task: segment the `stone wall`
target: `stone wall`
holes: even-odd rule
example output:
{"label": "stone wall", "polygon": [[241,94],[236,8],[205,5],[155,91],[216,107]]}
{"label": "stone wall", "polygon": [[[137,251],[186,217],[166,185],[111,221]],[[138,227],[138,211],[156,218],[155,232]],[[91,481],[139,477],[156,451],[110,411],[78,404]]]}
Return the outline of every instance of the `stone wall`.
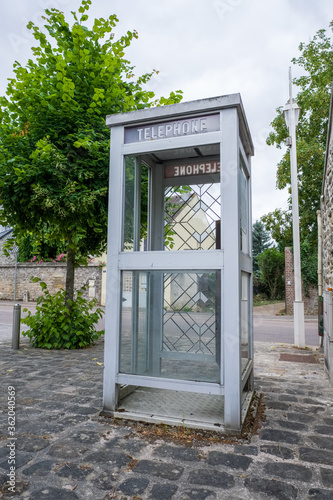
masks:
{"label": "stone wall", "polygon": [[[293,256],[292,249],[287,247],[285,250],[285,292],[286,314],[289,315],[293,315],[293,305],[295,294],[294,270],[293,261]],[[302,299],[304,303],[304,315],[318,315],[318,291],[316,286],[310,287],[308,294],[306,294],[303,285],[302,294]]]}
{"label": "stone wall", "polygon": [[328,127],[328,133],[322,193],[321,202],[322,230],[322,262],[323,306],[324,312],[323,316],[324,328],[324,336],[323,340],[325,364],[331,382],[333,385],[333,333],[332,329],[333,319],[333,309],[331,306],[331,292],[328,290],[333,288],[333,90],[331,96],[330,113]]}
{"label": "stone wall", "polygon": [[[46,283],[51,294],[65,287],[66,263],[52,263],[48,262],[39,264],[29,263],[18,263],[16,277],[16,301],[22,301],[28,298],[29,301],[35,301],[42,294],[40,284],[31,282],[31,277],[38,277]],[[97,264],[90,264],[86,267],[82,267],[75,270],[75,289],[77,290],[87,283],[89,284],[89,289],[85,294],[86,298],[96,298],[100,305],[101,295],[102,267]],[[0,300],[14,300],[15,266],[13,263],[0,264]],[[28,292],[28,296],[26,297],[26,292]]]}
{"label": "stone wall", "polygon": [[323,256],[323,291],[327,290],[328,287],[333,288],[333,137],[331,137],[329,150],[328,151],[324,182],[323,196],[322,201],[322,234]]}

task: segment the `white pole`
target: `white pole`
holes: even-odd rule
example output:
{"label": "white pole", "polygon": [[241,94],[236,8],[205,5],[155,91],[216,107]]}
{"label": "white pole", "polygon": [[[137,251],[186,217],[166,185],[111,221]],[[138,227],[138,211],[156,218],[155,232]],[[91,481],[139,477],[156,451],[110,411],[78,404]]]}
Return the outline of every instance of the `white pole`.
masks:
{"label": "white pole", "polygon": [[294,268],[295,297],[294,306],[294,342],[297,347],[305,348],[304,316],[304,304],[302,301],[302,287],[301,272],[300,249],[299,220],[298,190],[297,171],[296,137],[295,109],[293,109],[292,92],[292,83],[291,68],[289,68],[289,83],[290,105],[290,126],[289,131],[291,138],[290,158],[291,168],[292,209],[293,227],[293,246]]}

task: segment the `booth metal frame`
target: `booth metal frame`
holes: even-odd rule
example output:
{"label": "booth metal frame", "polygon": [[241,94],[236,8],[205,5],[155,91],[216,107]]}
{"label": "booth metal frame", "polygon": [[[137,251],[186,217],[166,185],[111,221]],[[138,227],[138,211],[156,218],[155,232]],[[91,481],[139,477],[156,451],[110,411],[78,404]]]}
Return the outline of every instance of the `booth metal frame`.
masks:
{"label": "booth metal frame", "polygon": [[[141,387],[215,395],[224,399],[223,432],[240,432],[246,411],[244,404],[248,405],[253,389],[252,283],[251,157],[253,153],[253,146],[240,95],[232,94],[218,97],[140,110],[107,116],[106,122],[111,131],[108,244],[107,251],[106,315],[103,410],[117,417],[128,418],[126,411],[118,414],[120,387]],[[221,272],[221,289],[219,294],[221,317],[220,379],[219,383],[150,376],[119,372],[119,359],[122,297],[121,290],[121,274],[126,271],[187,271],[208,269]],[[208,250],[165,251],[155,250],[125,252],[122,246],[124,194],[124,157],[130,155],[142,157],[161,151],[198,147],[219,144],[221,209],[221,240],[218,249]],[[191,131],[186,127],[168,136],[165,125],[208,116],[218,117],[217,127]],[[246,246],[242,246],[240,226],[241,212],[241,195],[240,182],[241,168],[246,175],[248,203],[247,210]],[[246,301],[246,317],[248,336],[248,363],[242,368],[241,322],[244,317],[242,312],[244,293]],[[164,201],[157,194],[163,180],[161,176],[156,175],[149,191],[150,203],[156,207]],[[163,238],[160,223],[150,218],[151,230],[159,239]],[[135,130],[141,130],[135,138],[133,134]],[[242,281],[245,275],[246,279],[245,290]],[[151,131],[144,133],[149,125]],[[244,392],[250,396],[244,399]]]}

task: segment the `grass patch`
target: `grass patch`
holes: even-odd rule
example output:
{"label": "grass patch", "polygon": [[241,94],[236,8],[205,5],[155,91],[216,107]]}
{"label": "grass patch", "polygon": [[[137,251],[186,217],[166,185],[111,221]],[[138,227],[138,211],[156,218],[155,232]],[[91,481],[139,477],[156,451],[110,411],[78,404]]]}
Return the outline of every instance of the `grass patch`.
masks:
{"label": "grass patch", "polygon": [[284,299],[272,300],[265,298],[261,296],[253,296],[253,305],[254,307],[259,306],[269,305],[279,303],[284,302]]}

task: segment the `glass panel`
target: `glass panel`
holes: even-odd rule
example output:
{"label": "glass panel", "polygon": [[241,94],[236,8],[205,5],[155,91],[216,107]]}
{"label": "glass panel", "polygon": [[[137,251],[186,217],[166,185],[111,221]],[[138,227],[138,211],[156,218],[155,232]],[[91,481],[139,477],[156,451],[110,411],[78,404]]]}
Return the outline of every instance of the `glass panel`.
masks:
{"label": "glass panel", "polygon": [[138,374],[144,374],[148,369],[148,345],[147,328],[148,324],[147,319],[147,273],[124,271],[122,274],[122,305],[121,326],[120,349],[120,372]]}
{"label": "glass panel", "polygon": [[220,382],[221,335],[220,300],[220,271],[178,272],[164,272],[160,271],[146,272],[123,272],[122,283],[123,293],[121,339],[120,372],[125,373],[138,374],[159,377],[197,381]]}
{"label": "glass panel", "polygon": [[219,248],[219,242],[216,237],[220,220],[220,211],[221,207],[220,188],[219,184],[211,183],[213,184],[202,184],[185,186],[169,187],[165,189],[165,249],[174,251],[181,250],[207,250]]}
{"label": "glass panel", "polygon": [[244,371],[250,359],[250,354],[249,349],[250,345],[249,343],[250,327],[249,323],[250,319],[249,310],[249,304],[250,282],[250,274],[243,272],[241,274],[242,283],[241,290],[241,341],[242,363],[242,372]]}
{"label": "glass panel", "polygon": [[241,247],[241,251],[249,255],[249,208],[248,185],[248,180],[243,167],[241,167],[240,176],[240,215]]}
{"label": "glass panel", "polygon": [[142,165],[139,157],[129,156],[125,156],[125,180],[124,185],[125,193],[123,243],[123,251],[143,250],[143,242],[147,232],[148,189],[148,168],[144,165]]}

